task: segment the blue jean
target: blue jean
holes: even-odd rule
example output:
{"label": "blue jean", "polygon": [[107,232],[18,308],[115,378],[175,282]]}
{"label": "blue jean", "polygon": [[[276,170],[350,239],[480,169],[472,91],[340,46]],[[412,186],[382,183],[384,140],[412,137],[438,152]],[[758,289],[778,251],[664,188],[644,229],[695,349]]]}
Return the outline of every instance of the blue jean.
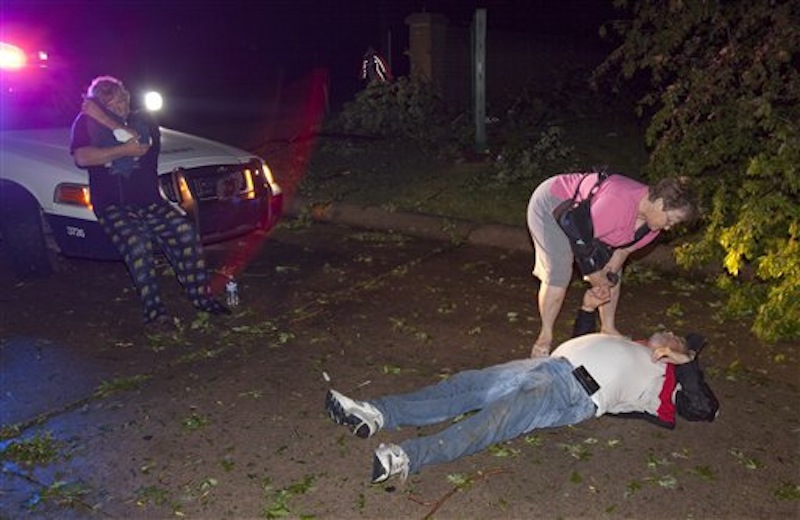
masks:
{"label": "blue jean", "polygon": [[401,426],[424,426],[452,419],[462,414],[479,410],[474,414],[433,435],[408,439],[400,444],[410,459],[410,472],[417,473],[423,466],[451,461],[482,450],[496,443],[510,440],[535,429],[576,424],[594,416],[596,408],[593,402],[571,373],[574,367],[564,358],[535,358],[518,360],[477,370],[464,371],[438,383],[407,394],[393,395],[369,401],[384,414],[384,429],[394,430]]}

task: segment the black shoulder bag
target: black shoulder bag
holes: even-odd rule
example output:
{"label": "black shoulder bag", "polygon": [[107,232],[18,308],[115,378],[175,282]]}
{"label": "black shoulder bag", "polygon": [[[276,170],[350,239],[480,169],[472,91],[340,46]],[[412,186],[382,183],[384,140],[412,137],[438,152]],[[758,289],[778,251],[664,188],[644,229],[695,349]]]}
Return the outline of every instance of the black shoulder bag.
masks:
{"label": "black shoulder bag", "polygon": [[[610,260],[615,249],[629,247],[643,238],[649,231],[646,225],[641,226],[636,232],[633,240],[620,246],[611,246],[595,238],[593,224],[590,210],[592,199],[599,189],[600,185],[611,175],[606,172],[599,172],[597,181],[584,200],[578,200],[580,187],[583,181],[589,174],[584,175],[576,188],[572,198],[565,200],[553,210],[553,216],[558,224],[568,237],[577,264],[582,275],[588,275],[602,269]],[[615,273],[609,273],[609,280],[615,284],[618,280]]]}

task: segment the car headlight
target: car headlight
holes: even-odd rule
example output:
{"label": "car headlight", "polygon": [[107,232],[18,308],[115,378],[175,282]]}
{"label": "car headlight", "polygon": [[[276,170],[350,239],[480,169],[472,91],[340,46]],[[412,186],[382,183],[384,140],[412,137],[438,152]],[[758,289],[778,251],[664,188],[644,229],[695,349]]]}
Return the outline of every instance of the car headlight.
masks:
{"label": "car headlight", "polygon": [[280,188],[275,180],[272,172],[270,168],[266,162],[262,160],[259,160],[266,183],[270,186],[273,193],[274,194],[280,193]]}

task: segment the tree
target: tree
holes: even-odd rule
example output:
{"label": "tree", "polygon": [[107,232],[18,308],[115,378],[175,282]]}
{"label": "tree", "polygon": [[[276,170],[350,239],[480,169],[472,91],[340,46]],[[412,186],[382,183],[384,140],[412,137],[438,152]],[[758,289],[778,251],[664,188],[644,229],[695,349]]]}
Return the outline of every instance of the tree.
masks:
{"label": "tree", "polygon": [[738,317],[749,317],[755,334],[768,342],[800,338],[800,175],[800,143],[797,126],[800,118],[800,2],[789,0],[697,0],[641,1],[616,0],[615,5],[633,14],[630,20],[612,22],[609,28],[621,37],[621,43],[595,72],[596,82],[612,78],[615,88],[646,84],[639,98],[639,113],[649,115],[646,137],[652,153],[645,174],[652,179],[678,174],[694,177],[706,207],[702,236],[675,250],[682,266],[716,261],[722,268],[717,284],[728,292],[726,311]]}

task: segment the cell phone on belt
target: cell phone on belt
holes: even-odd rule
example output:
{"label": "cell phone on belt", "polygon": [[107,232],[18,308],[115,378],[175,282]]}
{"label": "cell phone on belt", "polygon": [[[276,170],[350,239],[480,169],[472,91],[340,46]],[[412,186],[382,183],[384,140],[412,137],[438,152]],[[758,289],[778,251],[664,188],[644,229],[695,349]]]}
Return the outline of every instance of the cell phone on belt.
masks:
{"label": "cell phone on belt", "polygon": [[588,395],[592,395],[597,392],[600,388],[600,386],[597,382],[586,369],[583,365],[581,365],[573,370],[573,374],[581,385],[586,391]]}

